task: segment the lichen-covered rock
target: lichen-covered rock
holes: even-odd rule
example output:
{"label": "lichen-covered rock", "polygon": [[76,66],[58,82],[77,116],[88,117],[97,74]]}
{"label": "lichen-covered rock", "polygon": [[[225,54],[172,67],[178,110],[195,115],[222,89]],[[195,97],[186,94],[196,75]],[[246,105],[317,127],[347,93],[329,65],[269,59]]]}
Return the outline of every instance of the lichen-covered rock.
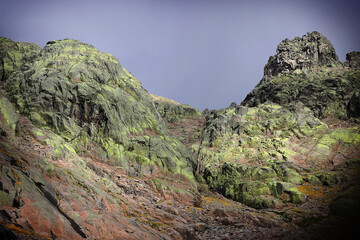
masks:
{"label": "lichen-covered rock", "polygon": [[224,163],[220,171],[209,166],[205,168],[204,177],[210,187],[211,188],[218,191],[227,197],[258,209],[273,207],[277,204],[275,197],[280,199],[286,202],[299,203],[304,201],[305,197],[296,187],[295,185],[289,182],[278,182],[279,177],[273,169],[269,167],[263,167],[249,166],[238,164]]}
{"label": "lichen-covered rock", "polygon": [[334,48],[330,41],[319,32],[313,31],[315,32],[308,33],[302,37],[295,37],[293,40],[285,39],[278,45],[276,50],[277,54],[270,57],[268,62],[264,69],[264,80],[266,80],[281,73],[291,73],[297,70],[311,69],[317,66],[334,65],[338,65],[340,64]]}
{"label": "lichen-covered rock", "polygon": [[193,144],[200,144],[203,133],[203,130],[205,126],[205,119],[201,112],[197,109],[190,106],[186,104],[182,104],[178,103],[173,100],[163,97],[152,94],[152,98],[156,108],[159,113],[164,120],[166,125],[174,137],[190,148]]}
{"label": "lichen-covered rock", "polygon": [[275,196],[281,199],[286,202],[286,201],[294,203],[300,203],[305,201],[305,195],[298,190],[294,184],[286,182],[275,182],[271,184],[271,188]]}
{"label": "lichen-covered rock", "polygon": [[0,91],[0,119],[1,127],[4,128],[3,131],[6,131],[8,135],[14,135],[16,126],[19,116],[14,107],[11,103],[5,96],[5,92],[1,90]]}
{"label": "lichen-covered rock", "polygon": [[[125,70],[113,56],[98,51],[90,45],[72,40],[51,41],[42,50],[34,45],[14,42],[4,38],[0,38],[1,79],[0,94],[0,234],[3,238],[26,239],[161,239],[202,238],[206,239],[231,238],[257,239],[266,235],[270,239],[282,237],[315,239],[296,226],[308,226],[309,222],[327,216],[328,201],[336,197],[330,207],[334,215],[345,217],[358,215],[358,167],[360,136],[358,121],[353,115],[346,120],[348,112],[356,113],[359,71],[339,65],[331,44],[319,33],[311,33],[304,37],[284,42],[278,46],[277,63],[271,57],[266,70],[271,78],[262,81],[257,88],[265,87],[249,100],[253,105],[244,106],[233,103],[227,108],[200,113],[197,109],[157,96],[150,96],[137,79]],[[208,191],[208,187],[238,202],[231,201]],[[195,169],[201,184],[196,185],[193,173]],[[341,190],[346,184],[353,187],[341,194]],[[309,227],[305,230],[326,226],[320,223]],[[342,233],[333,227],[337,224],[330,224],[329,228]],[[244,207],[241,203],[255,208]],[[191,148],[191,152],[181,142]]]}
{"label": "lichen-covered rock", "polygon": [[304,71],[298,74],[280,74],[271,78],[267,81],[260,82],[247,96],[241,104],[250,107],[257,106],[267,101],[273,102],[286,107],[294,103],[299,101],[312,110],[313,114],[317,117],[330,116],[334,116],[340,119],[347,119],[347,112],[346,108],[354,93],[360,89],[360,72],[357,70],[345,69],[341,67],[337,68],[332,68],[322,67],[308,72]]}
{"label": "lichen-covered rock", "polygon": [[[123,68],[115,57],[109,54],[100,52],[92,46],[75,40],[65,39],[66,40],[52,41],[48,42],[44,48],[24,63],[19,60],[17,71],[6,78],[5,86],[20,112],[25,115],[38,127],[52,130],[58,136],[46,143],[57,152],[59,157],[66,155],[63,150],[59,149],[62,144],[58,145],[59,141],[54,139],[64,139],[77,154],[90,155],[109,163],[122,166],[128,170],[132,165],[135,171],[143,170],[149,173],[148,169],[156,166],[161,169],[175,173],[185,168],[186,176],[192,178],[192,170],[195,165],[195,161],[187,149],[177,140],[172,138],[161,117],[153,104],[151,96],[131,74]],[[140,141],[138,137],[144,137]]]}
{"label": "lichen-covered rock", "polygon": [[301,184],[303,181],[303,177],[298,174],[296,170],[292,168],[290,163],[285,161],[271,161],[269,164],[275,171],[280,178],[281,179],[286,182],[289,182],[295,184]]}
{"label": "lichen-covered rock", "polygon": [[[100,52],[90,45],[72,40],[50,41],[32,62],[30,68],[22,71],[7,81],[7,89],[11,91],[21,111],[26,113],[35,112],[51,112],[46,116],[42,116],[61,132],[61,123],[55,119],[65,117],[68,125],[74,121],[81,127],[85,125],[93,124],[103,129],[104,134],[113,138],[120,142],[123,135],[139,132],[146,127],[153,131],[164,132],[166,128],[158,122],[161,121],[152,104],[150,97],[141,86],[140,82],[130,75],[113,56]],[[136,105],[144,105],[142,110]],[[152,118],[146,118],[147,114]]]}
{"label": "lichen-covered rock", "polygon": [[[345,67],[339,62],[332,44],[320,33],[314,32],[302,37],[291,40],[285,40],[279,44],[276,55],[270,58],[264,72],[264,77],[261,81],[239,106],[234,102],[227,108],[203,112],[206,119],[206,126],[204,130],[203,139],[200,146],[192,146],[198,157],[198,161],[204,167],[204,177],[210,186],[226,196],[252,206],[275,206],[274,196],[285,202],[302,203],[306,198],[296,187],[304,184],[304,180],[318,186],[333,187],[338,184],[345,184],[347,177],[341,178],[327,170],[343,165],[348,157],[356,157],[359,153],[359,129],[356,119],[348,119],[357,116],[358,108],[358,92],[360,88],[360,72],[355,69]],[[253,186],[258,186],[250,182],[254,180],[265,181],[254,176],[250,177],[248,169],[242,173],[240,167],[230,167],[229,163],[240,165],[258,165],[272,169],[275,175],[266,180],[266,184],[272,193],[263,195],[260,199],[253,194],[257,192]],[[342,123],[346,120],[350,120],[346,124]]]}
{"label": "lichen-covered rock", "polygon": [[345,66],[349,67],[353,69],[360,69],[360,52],[358,51],[352,51],[354,52],[347,53],[346,56]]}
{"label": "lichen-covered rock", "polygon": [[162,118],[166,119],[169,122],[174,122],[183,118],[198,117],[202,115],[200,111],[186,104],[180,104],[172,100],[162,97],[154,95],[151,95],[153,99],[155,106]]}
{"label": "lichen-covered rock", "polygon": [[[277,49],[277,55],[270,57],[268,64],[265,66],[264,77],[254,89],[246,96],[241,105],[252,107],[263,103],[269,101],[285,106],[300,101],[307,107],[311,109],[316,117],[329,116],[335,116],[341,119],[347,119],[346,107],[355,92],[360,89],[360,74],[356,67],[346,68],[339,62],[331,42],[318,32],[312,32],[301,38],[296,38],[292,40],[285,40],[280,43]],[[348,58],[346,65],[356,66],[358,53],[351,53]]]}
{"label": "lichen-covered rock", "polygon": [[26,62],[31,60],[41,49],[40,47],[35,44],[31,43],[21,42],[15,42],[9,39],[4,37],[0,37],[0,81],[4,81],[14,72],[20,70],[21,66],[26,67]]}

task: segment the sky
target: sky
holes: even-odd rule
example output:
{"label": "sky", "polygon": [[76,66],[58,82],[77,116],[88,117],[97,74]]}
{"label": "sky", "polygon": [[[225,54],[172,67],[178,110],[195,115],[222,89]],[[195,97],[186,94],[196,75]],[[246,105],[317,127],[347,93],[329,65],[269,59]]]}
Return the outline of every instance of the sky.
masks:
{"label": "sky", "polygon": [[202,110],[206,108],[217,109],[229,106],[233,102],[240,103],[262,78],[264,67],[270,56],[276,54],[276,47],[284,39],[304,35],[315,30],[320,32],[332,42],[341,61],[345,60],[346,53],[360,49],[360,1],[340,0],[304,0],[300,1],[282,0],[110,0],[0,0],[0,36],[8,37],[15,41],[33,42],[42,47],[49,41],[68,38],[75,39],[91,44],[99,50],[116,56],[122,65],[135,76],[150,93],[166,97],[181,103],[185,103]]}

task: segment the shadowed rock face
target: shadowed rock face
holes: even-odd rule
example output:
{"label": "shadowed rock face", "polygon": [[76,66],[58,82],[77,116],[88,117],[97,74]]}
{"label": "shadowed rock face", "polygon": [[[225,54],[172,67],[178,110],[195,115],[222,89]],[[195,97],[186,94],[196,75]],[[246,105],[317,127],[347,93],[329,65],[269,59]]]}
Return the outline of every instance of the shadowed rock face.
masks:
{"label": "shadowed rock face", "polygon": [[317,66],[336,65],[340,64],[334,48],[330,41],[319,32],[314,31],[305,35],[301,38],[297,37],[291,40],[287,39],[283,40],[278,46],[276,50],[277,54],[269,58],[269,60],[264,69],[264,80],[266,80],[281,73],[291,73],[297,70],[304,70],[316,67]]}
{"label": "shadowed rock face", "polygon": [[348,103],[347,108],[347,113],[349,118],[353,117],[355,118],[359,118],[360,116],[360,92],[355,92],[352,97]]}
{"label": "shadowed rock face", "polygon": [[346,53],[346,57],[345,66],[347,66],[354,69],[360,69],[360,52],[358,51],[354,51],[347,54]]}

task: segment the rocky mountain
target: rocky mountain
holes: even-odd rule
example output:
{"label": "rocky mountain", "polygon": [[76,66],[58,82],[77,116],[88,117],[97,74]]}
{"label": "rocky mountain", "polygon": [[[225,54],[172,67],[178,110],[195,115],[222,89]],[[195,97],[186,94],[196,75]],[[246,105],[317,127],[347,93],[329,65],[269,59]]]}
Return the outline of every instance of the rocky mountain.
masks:
{"label": "rocky mountain", "polygon": [[340,62],[330,41],[318,32],[311,32],[301,38],[287,39],[279,44],[276,55],[271,57],[264,70],[264,77],[240,105],[233,103],[227,108],[201,112],[191,106],[148,93],[137,79],[124,69],[114,56],[99,51],[91,45],[68,39],[48,42],[44,48],[29,43],[15,42],[6,38],[0,38],[0,169],[0,235],[6,239],[261,239],[341,239],[354,233],[360,204],[360,119],[360,89],[359,52],[348,53],[345,64]]}
{"label": "rocky mountain", "polygon": [[[360,74],[356,61],[358,53],[353,52],[347,55],[347,62],[343,64],[339,62],[332,44],[324,36],[317,32],[312,32],[302,37],[284,41],[279,44],[276,55],[271,57],[265,67],[263,79],[239,106],[235,102],[227,108],[205,112],[206,124],[202,144],[192,147],[199,153],[197,158],[202,164],[203,177],[210,188],[219,192],[225,196],[255,208],[287,209],[288,203],[296,203],[296,209],[284,211],[293,219],[299,218],[299,225],[317,216],[322,217],[333,214],[355,218],[358,213],[359,195],[359,181],[357,164],[360,154],[360,137],[358,99],[360,87]],[[340,189],[346,190],[342,196]]]}
{"label": "rocky mountain", "polygon": [[[2,73],[3,79],[1,83],[1,130],[2,134],[1,195],[2,206],[15,207],[16,211],[3,212],[2,220],[26,226],[26,229],[46,237],[56,236],[82,238],[89,236],[95,239],[110,238],[117,234],[122,235],[120,225],[126,220],[124,207],[112,212],[113,205],[122,205],[121,194],[135,191],[128,185],[121,187],[120,180],[123,173],[130,177],[143,176],[156,176],[160,174],[181,175],[188,183],[187,189],[182,190],[184,194],[197,192],[193,175],[195,160],[190,151],[170,134],[155,107],[150,96],[138,80],[123,68],[115,57],[98,51],[93,46],[72,40],[49,41],[43,49],[32,44],[14,42],[5,38],[1,38]],[[101,227],[93,224],[93,219],[96,210],[104,209],[109,219],[100,217]],[[107,225],[114,221],[117,230],[109,230]],[[164,184],[153,178],[159,188]],[[64,222],[64,226],[60,227],[56,226],[59,221]],[[79,205],[84,212],[78,212]],[[107,168],[100,167],[95,164],[103,165]]]}

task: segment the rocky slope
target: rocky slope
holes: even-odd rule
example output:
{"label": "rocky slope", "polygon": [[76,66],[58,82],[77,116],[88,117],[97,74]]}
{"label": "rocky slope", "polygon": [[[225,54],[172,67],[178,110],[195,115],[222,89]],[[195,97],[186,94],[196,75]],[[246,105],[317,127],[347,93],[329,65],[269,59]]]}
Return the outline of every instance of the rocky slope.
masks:
{"label": "rocky slope", "polygon": [[[203,167],[200,171],[209,187],[227,197],[258,209],[277,209],[287,215],[298,225],[320,218],[328,219],[337,216],[347,217],[354,220],[359,212],[359,180],[360,134],[358,100],[360,85],[360,74],[356,61],[358,53],[354,52],[348,55],[346,65],[340,63],[329,40],[319,33],[313,32],[302,37],[284,41],[279,44],[276,55],[271,57],[264,70],[264,77],[256,87],[239,106],[235,102],[227,108],[205,112],[206,122],[203,141],[199,144],[192,147]],[[293,206],[293,210],[289,211],[288,206]],[[338,221],[349,221],[346,218]]]}
{"label": "rocky slope", "polygon": [[[2,74],[1,91],[1,131],[2,135],[1,156],[1,206],[5,207],[1,214],[2,224],[16,224],[11,226],[33,232],[42,237],[109,239],[127,234],[121,225],[132,225],[131,221],[126,217],[127,205],[136,210],[131,201],[121,200],[124,193],[136,191],[126,183],[122,191],[121,179],[124,174],[129,177],[149,177],[149,184],[153,187],[157,185],[165,197],[166,191],[161,188],[165,183],[159,179],[165,174],[172,176],[178,175],[186,181],[186,189],[169,186],[169,192],[180,192],[192,199],[197,193],[192,170],[196,165],[192,155],[183,144],[171,136],[155,107],[150,96],[137,79],[127,72],[113,56],[100,52],[90,45],[72,40],[51,41],[42,49],[32,44],[16,42],[1,37]],[[147,230],[134,223],[139,233],[133,234],[129,238],[144,239],[147,234],[154,234],[151,227]],[[98,211],[105,211],[103,215],[96,217]],[[148,238],[158,239],[162,234]]]}
{"label": "rocky slope", "polygon": [[353,227],[360,212],[360,181],[359,176],[360,160],[359,93],[360,79],[358,51],[348,54],[345,64],[339,62],[334,49],[329,40],[319,33],[314,32],[302,37],[280,42],[276,55],[270,58],[261,81],[240,105],[233,103],[227,108],[203,112],[172,100],[149,94],[133,76],[123,68],[115,57],[99,51],[90,45],[69,39],[48,42],[44,48],[28,43],[14,42],[6,38],[0,38],[0,172],[0,235],[6,239],[257,239],[341,239],[351,236],[357,229]]}

